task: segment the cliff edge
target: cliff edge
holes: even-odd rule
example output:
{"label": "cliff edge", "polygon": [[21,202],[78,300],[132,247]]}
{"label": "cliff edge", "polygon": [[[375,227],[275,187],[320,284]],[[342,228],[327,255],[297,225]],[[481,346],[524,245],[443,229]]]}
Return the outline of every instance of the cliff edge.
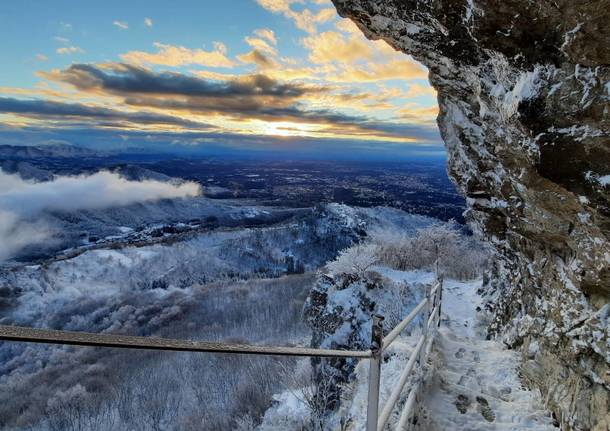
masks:
{"label": "cliff edge", "polygon": [[610,270],[610,0],[577,2],[571,1],[379,0],[332,0],[340,14],[353,20],[370,39],[381,39],[424,64],[430,70],[430,82],[437,89],[440,111],[438,123],[449,154],[449,172],[468,200],[467,220],[495,246],[496,257],[485,293],[492,321],[489,334],[501,336],[505,343],[523,352],[522,379],[542,390],[557,419],[567,430],[610,430],[610,355],[609,350]]}

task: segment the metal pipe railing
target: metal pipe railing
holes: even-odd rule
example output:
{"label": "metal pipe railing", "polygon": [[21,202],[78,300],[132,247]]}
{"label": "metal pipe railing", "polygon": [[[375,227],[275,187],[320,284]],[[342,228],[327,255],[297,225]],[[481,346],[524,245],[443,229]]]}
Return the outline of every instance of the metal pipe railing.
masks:
{"label": "metal pipe railing", "polygon": [[318,349],[299,347],[283,347],[196,341],[108,334],[101,334],[12,326],[0,325],[0,340],[81,346],[173,351],[243,354],[318,357],[359,358],[371,358],[371,351],[350,351],[326,349]]}
{"label": "metal pipe railing", "polygon": [[404,330],[407,325],[411,323],[414,319],[428,303],[428,298],[424,298],[407,316],[407,317],[400,322],[383,340],[383,348],[384,350],[391,345],[391,344],[400,334]]}
{"label": "metal pipe railing", "polygon": [[[437,317],[440,323],[440,315],[442,295],[442,280],[439,280],[431,290],[428,286],[426,293],[426,298],[420,302],[416,308],[386,337],[391,343],[406,326],[414,319],[415,315],[421,311],[428,304],[427,313],[428,318],[425,322],[422,329],[422,334],[415,348],[412,352],[408,362],[384,407],[379,419],[376,431],[382,431],[386,425],[393,410],[417,361],[422,366],[428,355],[432,344],[433,338],[428,336],[429,332]],[[400,418],[397,429],[402,431],[410,415],[410,411],[413,407],[417,390],[419,384],[416,384],[410,393]],[[425,353],[422,354],[422,346],[429,340]],[[383,349],[387,347],[384,343]]]}
{"label": "metal pipe railing", "polygon": [[[429,297],[426,297],[389,333],[384,337],[383,342],[383,349],[387,348],[400,334],[414,319],[419,313],[423,307],[427,305],[429,301]],[[437,283],[431,292],[431,297],[435,294],[439,288],[439,284]]]}
{"label": "metal pipe railing", "polygon": [[371,334],[371,349],[372,355],[369,361],[369,380],[366,431],[376,431],[377,422],[378,420],[379,398],[381,371],[381,359],[383,343],[383,317],[376,315],[373,318]]}
{"label": "metal pipe railing", "polygon": [[[411,390],[403,407],[396,429],[398,431],[406,431],[407,427],[407,423],[412,414],[416,399],[417,394],[421,385],[421,381],[417,380]],[[427,357],[431,349],[433,339],[430,339],[426,347],[424,356]],[[439,314],[431,316],[431,318],[435,319],[431,321],[434,322],[437,318],[440,323],[440,315]],[[438,307],[440,311],[440,302]]]}
{"label": "metal pipe railing", "polygon": [[[421,350],[428,338],[425,332],[420,338],[416,346],[411,353],[409,360],[402,373],[397,384],[392,391],[380,415],[377,427],[377,431],[383,430],[400,396],[418,358]],[[428,329],[433,325],[436,315],[436,309],[434,309],[429,318],[426,325]]]}
{"label": "metal pipe railing", "polygon": [[386,403],[379,418],[376,430],[382,430],[385,426],[391,414],[410,375],[418,357],[420,351],[426,339],[422,336],[411,354],[408,362],[391,394]]}
{"label": "metal pipe railing", "polygon": [[408,396],[406,401],[402,412],[399,418],[398,424],[396,428],[397,431],[405,431],[406,429],[407,422],[409,419],[413,408],[415,404],[416,397],[419,387],[419,382],[417,382],[411,390]]}
{"label": "metal pipe railing", "polygon": [[[353,351],[296,347],[261,346],[255,345],[169,339],[163,338],[67,331],[16,326],[0,325],[0,340],[11,341],[98,347],[175,351],[288,356],[350,358],[369,358],[369,386],[366,431],[381,431],[385,426],[419,357],[421,365],[427,356],[432,343],[431,337],[427,347],[425,357],[421,358],[421,349],[427,339],[431,324],[437,318],[440,325],[442,293],[442,280],[439,280],[432,289],[427,289],[426,296],[384,339],[383,334],[383,316],[373,316],[370,351]],[[383,352],[413,320],[428,304],[428,318],[425,322],[423,334],[414,349],[397,385],[393,390],[379,418],[379,396],[382,358]],[[405,426],[415,402],[416,393],[419,386],[419,381],[410,392],[400,417],[398,430]]]}

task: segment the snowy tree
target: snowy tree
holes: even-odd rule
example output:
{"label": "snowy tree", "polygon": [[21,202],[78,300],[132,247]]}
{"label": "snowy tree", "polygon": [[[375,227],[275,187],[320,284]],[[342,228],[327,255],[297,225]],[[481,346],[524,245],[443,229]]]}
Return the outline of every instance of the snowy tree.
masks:
{"label": "snowy tree", "polygon": [[443,224],[436,224],[420,230],[414,235],[410,236],[394,228],[383,228],[372,232],[370,236],[372,243],[376,244],[380,263],[398,270],[433,269],[437,270],[440,275],[463,280],[472,279],[480,276],[486,265],[488,253],[474,238],[461,234],[455,223],[447,223]]}
{"label": "snowy tree", "polygon": [[415,250],[421,253],[425,253],[432,257],[437,276],[441,274],[438,268],[445,267],[450,256],[455,255],[452,252],[459,242],[460,238],[454,224],[440,224],[431,226],[431,227],[419,230],[416,237],[413,245]]}
{"label": "snowy tree", "polygon": [[371,243],[359,244],[342,251],[339,255],[336,260],[326,265],[330,275],[334,276],[344,274],[354,274],[363,277],[368,270],[374,265],[379,262],[378,249],[377,245]]}

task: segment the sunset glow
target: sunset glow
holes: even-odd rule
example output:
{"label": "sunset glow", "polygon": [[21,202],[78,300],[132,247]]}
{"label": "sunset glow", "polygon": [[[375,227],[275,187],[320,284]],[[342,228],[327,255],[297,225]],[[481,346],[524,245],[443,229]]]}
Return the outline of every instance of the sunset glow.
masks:
{"label": "sunset glow", "polygon": [[327,140],[334,145],[365,141],[441,146],[435,121],[437,111],[436,96],[427,81],[427,71],[408,56],[395,51],[383,41],[368,41],[351,21],[339,17],[331,3],[325,0],[240,0],[210,17],[207,2],[193,2],[170,18],[160,5],[139,2],[121,3],[112,0],[101,6],[75,6],[67,1],[46,5],[44,22],[22,10],[25,6],[3,4],[0,8],[2,21],[13,15],[28,16],[28,25],[16,26],[4,21],[0,29],[0,37],[12,42],[3,48],[6,67],[0,89],[0,141],[30,144],[45,143],[54,132],[69,131],[70,137],[58,137],[66,143],[88,145],[91,132],[108,145],[119,142],[139,147],[147,145],[141,134],[146,133],[148,141],[182,143],[190,146],[212,141],[229,147],[241,137],[257,137],[255,145],[272,144],[275,139],[300,138]]}

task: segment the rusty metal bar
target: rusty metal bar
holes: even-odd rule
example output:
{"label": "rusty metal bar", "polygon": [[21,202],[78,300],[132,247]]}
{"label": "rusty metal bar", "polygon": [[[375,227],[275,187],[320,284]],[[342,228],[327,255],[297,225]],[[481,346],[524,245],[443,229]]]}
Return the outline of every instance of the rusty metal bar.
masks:
{"label": "rusty metal bar", "polygon": [[243,354],[290,356],[319,357],[370,358],[372,355],[371,351],[351,351],[324,349],[318,349],[298,347],[282,347],[198,341],[181,340],[161,338],[79,332],[0,325],[0,340],[49,344],[58,344],[80,346],[120,348],[153,350]]}

